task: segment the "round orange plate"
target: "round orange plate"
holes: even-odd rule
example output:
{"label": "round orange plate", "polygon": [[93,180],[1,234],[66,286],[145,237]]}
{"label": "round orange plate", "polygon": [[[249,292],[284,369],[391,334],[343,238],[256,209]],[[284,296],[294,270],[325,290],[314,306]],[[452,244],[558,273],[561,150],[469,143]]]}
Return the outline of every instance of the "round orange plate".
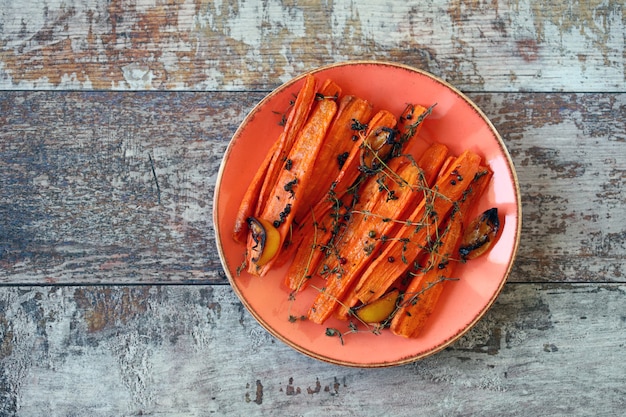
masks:
{"label": "round orange plate", "polygon": [[333,319],[322,325],[300,320],[291,323],[288,317],[305,314],[315,295],[315,289],[307,289],[292,302],[288,301],[289,291],[283,284],[286,267],[272,271],[262,278],[236,273],[243,260],[244,247],[235,243],[231,237],[236,213],[245,190],[267,151],[282,129],[278,123],[302,85],[304,74],[284,84],[264,98],[249,114],[236,132],[224,156],[217,182],[214,200],[214,222],[218,249],[226,273],[234,290],[247,309],[266,330],[298,351],[316,359],[340,365],[360,367],[381,367],[409,363],[443,349],[461,336],[477,322],[492,304],[501,290],[510,272],[518,245],[521,225],[521,208],[518,183],[511,159],[500,136],[481,110],[458,90],[432,75],[410,67],[389,63],[365,61],[336,64],[311,71],[320,82],[329,77],[342,86],[344,94],[353,94],[369,100],[378,109],[387,109],[399,115],[408,102],[428,107],[436,103],[432,114],[426,118],[415,147],[436,141],[446,144],[452,153],[457,155],[466,149],[474,150],[482,156],[494,172],[493,180],[479,207],[474,208],[477,214],[491,207],[497,207],[503,224],[500,238],[488,254],[459,266],[455,275],[460,279],[447,285],[427,327],[420,338],[407,339],[396,336],[385,330],[379,336],[367,331],[344,335],[342,344],[339,338],[326,336],[326,327],[348,331],[347,323]]}

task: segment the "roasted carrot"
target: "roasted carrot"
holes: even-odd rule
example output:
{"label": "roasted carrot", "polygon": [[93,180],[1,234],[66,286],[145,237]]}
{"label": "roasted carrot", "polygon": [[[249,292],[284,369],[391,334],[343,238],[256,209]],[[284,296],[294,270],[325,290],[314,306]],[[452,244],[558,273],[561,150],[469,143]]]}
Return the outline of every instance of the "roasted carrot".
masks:
{"label": "roasted carrot", "polygon": [[259,207],[263,206],[267,198],[265,195],[273,185],[273,179],[278,171],[277,166],[281,166],[279,162],[289,151],[297,134],[306,121],[315,97],[315,77],[307,76],[304,81],[304,85],[299,92],[281,133],[268,152],[248,187],[236,216],[233,236],[234,240],[240,243],[246,242],[248,234],[247,219],[259,213]]}
{"label": "roasted carrot", "polygon": [[400,117],[398,123],[399,139],[400,145],[405,146],[412,138],[418,134],[422,127],[424,121],[431,113],[434,106],[427,108],[421,105],[408,103]]}
{"label": "roasted carrot", "polygon": [[477,175],[463,197],[457,208],[451,215],[446,228],[441,237],[437,251],[431,254],[423,267],[422,272],[415,275],[410,282],[403,297],[403,301],[391,321],[390,328],[394,334],[406,337],[418,337],[435,308],[446,284],[453,276],[455,267],[459,260],[458,249],[462,238],[464,225],[467,221],[469,211],[473,205],[482,195],[492,176],[491,172],[486,168],[482,168]]}
{"label": "roasted carrot", "polygon": [[[359,300],[364,303],[380,297],[393,283],[400,276],[404,274],[410,269],[417,258],[433,239],[438,229],[452,208],[455,202],[460,199],[478,170],[482,158],[471,151],[465,151],[440,175],[432,190],[419,204],[409,218],[411,226],[401,228],[398,234],[389,241],[380,256],[370,264],[361,277],[361,286],[357,293]],[[394,259],[394,263],[389,264],[388,259]]]}
{"label": "roasted carrot", "polygon": [[396,311],[389,327],[394,334],[406,337],[416,337],[419,330],[422,329],[427,319],[433,311],[443,289],[445,280],[451,279],[456,260],[451,259],[455,253],[462,234],[462,223],[460,213],[455,213],[451,217],[447,228],[442,233],[438,243],[439,249],[429,258],[429,265],[424,273],[413,278],[404,294],[400,309]]}
{"label": "roasted carrot", "polygon": [[[415,195],[413,205],[419,204],[427,190],[430,190],[446,159],[448,149],[445,145],[438,143],[434,143],[426,149],[417,163],[421,171],[420,176],[420,184],[414,191]],[[355,288],[350,290],[346,297],[338,308],[338,317],[345,319],[348,317],[350,308],[356,306],[359,301],[356,291],[363,285],[361,277],[355,285]],[[392,234],[396,233],[401,224],[395,223],[395,228],[389,231]],[[396,220],[400,219],[398,216]]]}
{"label": "roasted carrot", "polygon": [[297,96],[292,109],[285,123],[284,132],[281,136],[278,148],[273,154],[263,185],[259,194],[255,215],[259,215],[263,211],[278,180],[279,175],[285,166],[285,162],[301,130],[307,121],[314,104],[316,95],[316,82],[314,77],[310,75],[305,78],[304,84]]}
{"label": "roasted carrot", "polygon": [[311,178],[305,198],[313,204],[303,204],[295,217],[299,222],[307,216],[313,205],[323,198],[330,189],[333,182],[339,173],[349,155],[349,151],[353,148],[355,141],[358,137],[355,131],[355,120],[367,122],[371,117],[372,105],[365,100],[354,96],[346,95],[340,101],[337,113],[322,145],[314,165],[315,175]]}
{"label": "roasted carrot", "polygon": [[[350,151],[341,171],[333,183],[333,195],[342,196],[347,192],[361,174],[369,168],[377,168],[369,166],[373,160],[378,164],[384,163],[384,159],[390,156],[396,156],[404,150],[412,138],[416,136],[422,127],[422,123],[431,112],[432,108],[426,108],[422,106],[409,104],[402,113],[398,121],[388,110],[380,110],[374,115],[368,124],[364,136],[357,142],[357,146]],[[392,144],[394,148],[372,155],[372,146],[380,148]],[[322,205],[329,203],[322,201]]]}
{"label": "roasted carrot", "polygon": [[235,241],[242,244],[246,242],[248,232],[247,219],[253,215],[256,209],[258,201],[258,197],[260,193],[271,161],[277,151],[280,140],[276,140],[273,144],[270,150],[266,155],[260,167],[257,171],[248,187],[240,205],[235,221],[235,225],[233,231],[233,237]]}
{"label": "roasted carrot", "polygon": [[[289,247],[281,252],[276,260],[279,264],[290,258],[295,253],[295,259],[291,268],[295,276],[308,276],[315,268],[315,260],[319,260],[319,254],[310,255],[312,245],[319,246],[325,246],[328,242],[322,239],[332,239],[332,234],[326,233],[321,236],[322,241],[312,243],[313,235],[305,233],[313,231],[312,224],[328,215],[338,202],[350,199],[349,193],[350,187],[355,188],[355,182],[362,173],[359,168],[359,158],[364,138],[376,129],[382,127],[390,128],[396,124],[396,119],[389,111],[381,110],[374,115],[365,127],[364,123],[368,119],[354,120],[351,127],[352,133],[356,138],[340,171],[324,195],[307,214],[304,220],[300,221],[301,227],[305,227],[296,232]],[[304,288],[302,279],[294,280],[294,275],[288,274],[285,282],[291,289]],[[296,253],[304,250],[305,253]],[[303,242],[304,238],[308,240]]]}
{"label": "roasted carrot", "polygon": [[[281,169],[274,187],[269,195],[266,206],[260,213],[259,217],[272,223],[278,229],[281,239],[281,248],[291,228],[294,216],[302,202],[302,197],[308,185],[309,179],[313,173],[312,168],[321,143],[337,110],[337,105],[334,100],[323,98],[317,102],[309,119],[300,132],[287,158],[290,162],[290,169]],[[248,272],[255,275],[264,275],[272,264],[272,259],[260,269],[248,258]],[[248,239],[248,254],[252,253],[251,249],[255,243]]]}
{"label": "roasted carrot", "polygon": [[415,193],[421,186],[421,172],[414,162],[409,162],[404,158],[395,158],[378,175],[370,177],[359,193],[359,201],[351,215],[351,227],[347,228],[334,249],[336,253],[334,257],[325,262],[321,273],[328,275],[324,289],[317,295],[307,317],[315,323],[323,323],[334,311],[356,281],[360,272],[376,254],[377,250],[384,238],[396,224],[393,220],[396,216],[402,217],[413,209]]}
{"label": "roasted carrot", "polygon": [[314,218],[297,231],[299,235],[298,241],[298,245],[292,253],[295,254],[286,274],[285,279],[285,283],[287,287],[296,292],[305,288],[310,280],[314,275],[320,262],[324,257],[329,256],[334,240],[340,232],[340,222],[338,221],[344,214],[343,210],[339,205],[331,211],[327,211],[321,218]]}
{"label": "roasted carrot", "polygon": [[[374,136],[378,135],[380,130],[389,129],[393,129],[397,123],[397,119],[393,114],[386,110],[379,110],[371,119],[368,124],[363,137],[356,141],[349,153],[343,165],[341,170],[333,182],[332,191],[333,196],[340,197],[344,195],[354,184],[357,179],[363,172],[360,159],[363,151],[364,145],[368,140],[371,141]],[[332,199],[323,198],[319,204],[328,206],[332,204]],[[320,208],[316,207],[316,212],[319,212]]]}
{"label": "roasted carrot", "polygon": [[429,147],[416,162],[407,146],[418,133],[433,108],[408,103],[398,120],[389,111],[381,110],[370,119],[373,106],[365,100],[354,96],[341,96],[341,87],[328,79],[316,91],[316,79],[307,75],[288,116],[283,130],[268,152],[245,193],[236,217],[233,239],[246,243],[246,259],[249,273],[262,276],[270,269],[293,258],[284,282],[293,292],[303,289],[314,275],[326,278],[307,315],[308,320],[321,324],[333,314],[345,318],[356,311],[350,308],[360,304],[374,306],[373,302],[382,302],[392,286],[401,303],[388,319],[394,333],[407,337],[417,336],[436,305],[444,285],[452,276],[470,204],[478,198],[491,177],[491,171],[481,166],[481,158],[469,150],[459,156],[446,158],[448,149],[439,143]]}
{"label": "roasted carrot", "polygon": [[432,110],[419,105],[409,104],[401,114],[398,124],[393,129],[383,126],[371,131],[365,139],[362,151],[360,156],[361,168],[366,170],[371,169],[375,170],[388,159],[402,153],[411,139],[418,133],[421,128],[423,121]]}

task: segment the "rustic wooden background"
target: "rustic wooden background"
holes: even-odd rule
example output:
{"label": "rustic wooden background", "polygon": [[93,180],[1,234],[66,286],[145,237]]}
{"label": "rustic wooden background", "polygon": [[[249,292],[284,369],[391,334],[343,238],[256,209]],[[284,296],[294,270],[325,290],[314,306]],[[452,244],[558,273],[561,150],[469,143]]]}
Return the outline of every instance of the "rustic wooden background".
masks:
{"label": "rustic wooden background", "polygon": [[[621,415],[626,407],[626,62],[626,14],[622,0],[566,1],[433,0],[425,1],[228,1],[66,0],[30,1],[0,0],[0,416],[227,415],[316,416],[441,415],[446,416]],[[456,85],[482,108],[503,136],[517,168],[523,200],[523,229],[520,249],[514,271],[492,310],[461,340],[437,355],[407,366],[370,370],[337,367],[305,357],[270,337],[248,314],[233,293],[218,260],[211,221],[213,191],[221,157],[240,120],[270,90],[303,71],[325,64],[354,59],[386,60],[420,67]]]}

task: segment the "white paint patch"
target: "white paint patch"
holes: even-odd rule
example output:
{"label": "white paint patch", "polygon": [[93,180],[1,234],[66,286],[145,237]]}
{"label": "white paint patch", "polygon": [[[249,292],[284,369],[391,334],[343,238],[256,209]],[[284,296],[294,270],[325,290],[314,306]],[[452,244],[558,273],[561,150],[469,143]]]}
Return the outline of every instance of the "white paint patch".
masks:
{"label": "white paint patch", "polygon": [[[342,2],[335,2],[333,6],[333,16],[337,17],[338,26],[333,28],[333,37],[340,36],[344,36],[346,28],[339,23],[359,19],[364,39],[375,39],[378,44],[386,47],[399,45],[401,42],[405,42],[409,39],[411,35],[409,31],[402,29],[406,24],[410,15],[411,10],[417,8],[409,2],[384,3],[375,1],[369,2],[354,2],[351,0],[345,0]],[[344,10],[351,15],[341,16]],[[390,16],[395,17],[390,20]]]}
{"label": "white paint patch", "polygon": [[121,68],[124,78],[128,84],[129,87],[134,90],[145,89],[150,89],[152,86],[152,81],[154,77],[153,73],[148,66],[137,63],[131,63]]}
{"label": "white paint patch", "polygon": [[177,31],[182,32],[191,32],[195,25],[195,5],[193,0],[185,0],[183,4],[180,7],[178,11]]}

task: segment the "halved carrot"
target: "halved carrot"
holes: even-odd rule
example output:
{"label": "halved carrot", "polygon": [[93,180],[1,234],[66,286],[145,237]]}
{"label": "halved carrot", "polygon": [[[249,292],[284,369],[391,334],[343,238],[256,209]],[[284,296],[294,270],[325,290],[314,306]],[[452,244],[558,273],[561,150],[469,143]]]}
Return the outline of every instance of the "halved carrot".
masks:
{"label": "halved carrot", "polygon": [[305,79],[304,85],[296,97],[293,108],[288,117],[285,123],[284,132],[281,136],[278,148],[273,154],[263,185],[259,194],[257,206],[255,212],[257,216],[263,211],[272,191],[276,187],[276,183],[281,172],[284,169],[287,156],[291,150],[301,130],[307,121],[312,110],[316,95],[316,83],[315,79],[312,75],[308,75]]}
{"label": "halved carrot", "polygon": [[[405,150],[411,139],[418,134],[426,117],[431,113],[432,108],[426,108],[422,106],[409,104],[402,113],[398,121],[392,113],[384,109],[377,112],[367,124],[367,128],[363,137],[359,139],[356,145],[350,152],[341,171],[333,183],[333,195],[342,196],[352,187],[357,179],[367,168],[363,164],[367,158],[364,154],[375,138],[382,138],[397,147],[390,152],[384,152],[385,156],[396,156]],[[385,162],[380,157],[377,162]],[[320,203],[328,205],[327,200]],[[395,137],[400,134],[399,140]]]}
{"label": "halved carrot", "polygon": [[268,152],[248,187],[236,216],[233,237],[237,242],[242,243],[246,242],[248,235],[247,218],[259,214],[259,207],[263,206],[267,198],[265,194],[273,185],[273,178],[278,171],[276,167],[284,156],[288,153],[298,132],[304,124],[313,104],[315,96],[315,78],[311,75],[305,78],[303,86],[299,92],[281,133]]}
{"label": "halved carrot", "polygon": [[[412,266],[416,259],[434,238],[440,225],[445,219],[456,201],[460,199],[478,170],[481,160],[480,156],[470,151],[465,151],[440,175],[431,192],[420,203],[409,218],[411,226],[401,228],[399,233],[388,242],[381,255],[369,265],[367,269],[363,272],[361,280],[362,284],[357,293],[359,300],[364,303],[380,297],[393,283],[400,276],[406,273]],[[390,264],[387,259],[395,259],[394,263]]]}
{"label": "halved carrot", "polygon": [[380,174],[371,177],[359,192],[359,201],[351,215],[351,227],[345,229],[345,232],[334,248],[335,256],[324,263],[323,272],[328,274],[324,288],[316,297],[308,314],[310,320],[317,323],[323,323],[335,310],[357,279],[360,272],[376,254],[377,250],[384,238],[396,225],[393,220],[397,215],[401,218],[413,209],[415,193],[421,186],[421,172],[415,163],[399,157],[390,161],[387,168],[383,169]]}
{"label": "halved carrot", "polygon": [[295,232],[299,234],[297,244],[291,245],[296,249],[292,251],[293,259],[285,276],[285,285],[293,291],[300,291],[306,287],[309,281],[314,275],[321,260],[325,257],[329,255],[329,250],[333,244],[333,240],[339,233],[339,224],[338,219],[343,216],[342,209],[338,207],[332,211],[329,211],[319,218],[315,217]]}
{"label": "halved carrot", "polygon": [[315,162],[314,167],[316,174],[311,178],[305,199],[313,204],[307,205],[303,204],[295,217],[298,223],[308,215],[313,206],[326,195],[343,166],[357,138],[354,128],[355,120],[367,122],[370,118],[373,108],[369,102],[358,97],[348,95],[341,98],[336,116],[325,138]]}
{"label": "halved carrot", "polygon": [[[421,171],[420,178],[421,178],[420,185],[415,191],[414,201],[413,204],[417,205],[432,186],[442,167],[447,158],[448,149],[445,145],[438,143],[432,143],[424,152],[418,161],[417,164]],[[362,277],[360,277],[354,288],[349,291],[338,310],[337,316],[342,319],[346,319],[350,313],[350,308],[355,307],[358,303],[357,291],[363,286]],[[396,233],[401,224],[395,223],[396,228],[389,231],[392,235]],[[398,212],[397,216],[401,215]]]}
{"label": "halved carrot", "polygon": [[442,235],[438,250],[430,256],[422,272],[414,277],[407,288],[401,306],[396,312],[390,324],[390,329],[394,334],[406,337],[418,337],[435,308],[448,280],[452,278],[455,267],[459,260],[458,248],[463,236],[463,228],[468,218],[468,214],[472,206],[482,195],[492,176],[491,171],[487,168],[482,168],[464,195],[462,200],[450,217],[446,228]]}
{"label": "halved carrot", "polygon": [[448,227],[443,231],[438,243],[440,245],[437,252],[432,255],[426,272],[413,278],[404,294],[400,309],[395,314],[391,321],[390,328],[394,334],[406,337],[415,337],[433,311],[443,289],[445,280],[450,279],[455,265],[454,260],[449,260],[456,252],[462,233],[462,220],[459,213],[455,213],[449,220]]}
{"label": "halved carrot", "polygon": [[[307,122],[300,132],[287,158],[290,162],[290,170],[281,169],[274,187],[269,195],[266,205],[260,213],[259,217],[271,222],[279,231],[281,238],[281,248],[291,228],[294,216],[302,202],[302,198],[307,187],[309,179],[313,173],[313,164],[323,139],[337,110],[337,103],[331,99],[321,99],[316,104]],[[248,272],[255,275],[264,275],[272,265],[272,259],[260,269],[248,258]],[[249,249],[252,243],[249,239]],[[248,250],[248,254],[252,253]]]}
{"label": "halved carrot", "polygon": [[[343,165],[341,170],[333,182],[332,190],[332,194],[337,197],[343,196],[354,184],[357,179],[363,172],[361,168],[361,154],[363,150],[364,143],[377,133],[380,129],[393,129],[397,123],[396,117],[390,112],[386,110],[379,110],[371,119],[367,125],[364,137],[360,138],[355,143],[349,153]],[[332,204],[332,199],[323,198],[318,204],[326,205],[327,207]],[[315,212],[319,212],[320,208],[318,207]]]}
{"label": "halved carrot", "polygon": [[258,197],[261,191],[271,161],[279,146],[280,140],[276,140],[273,144],[256,173],[248,187],[240,204],[238,212],[235,219],[235,225],[233,231],[233,237],[236,242],[241,243],[245,243],[248,235],[247,219],[253,215],[256,209],[258,201]]}
{"label": "halved carrot", "polygon": [[434,105],[428,108],[417,104],[408,103],[400,117],[398,124],[398,129],[400,136],[399,141],[403,146],[415,136],[417,135],[422,128],[424,120],[430,115],[434,107]]}
{"label": "halved carrot", "polygon": [[344,201],[351,197],[346,195],[362,173],[359,169],[359,158],[364,138],[376,129],[383,127],[391,128],[397,123],[394,115],[384,109],[375,114],[367,124],[364,132],[360,132],[364,123],[368,119],[352,120],[356,126],[351,126],[351,134],[357,136],[347,157],[340,171],[325,194],[300,222],[301,229],[296,231],[291,245],[278,256],[278,263],[283,262],[295,253],[295,257],[285,281],[292,290],[305,288],[306,282],[302,277],[310,276],[316,268],[317,262],[321,259],[319,253],[311,254],[312,246],[323,246],[328,244],[328,240],[332,238],[332,234],[326,233],[319,237],[323,240],[313,242],[313,235],[307,233],[312,233],[314,222],[319,221],[332,212],[333,206],[342,201],[347,205],[350,205]]}

